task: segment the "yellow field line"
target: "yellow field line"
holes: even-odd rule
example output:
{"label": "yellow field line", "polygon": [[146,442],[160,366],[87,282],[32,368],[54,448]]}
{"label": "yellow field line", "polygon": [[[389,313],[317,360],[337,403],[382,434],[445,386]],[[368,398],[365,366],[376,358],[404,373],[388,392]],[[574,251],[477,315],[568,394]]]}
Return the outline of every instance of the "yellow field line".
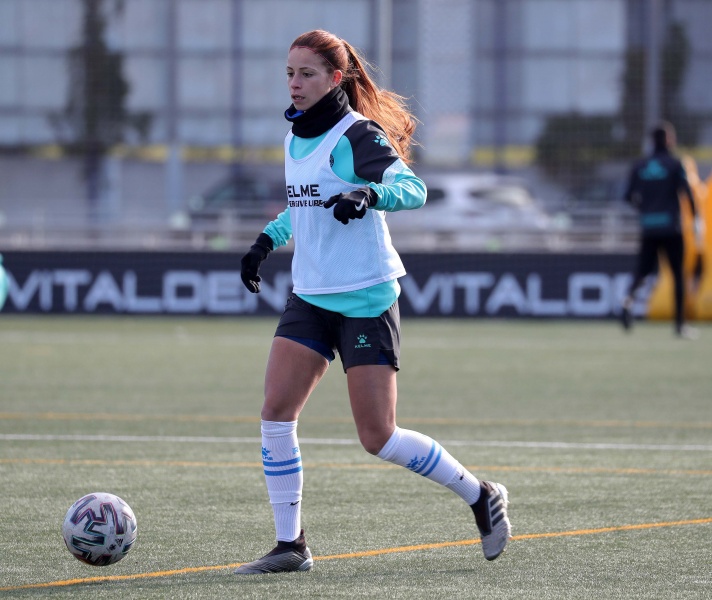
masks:
{"label": "yellow field line", "polygon": [[50,421],[54,420],[65,421],[123,421],[127,422],[150,421],[175,422],[203,422],[212,423],[216,422],[235,423],[260,423],[260,416],[225,416],[203,415],[166,415],[162,414],[156,415],[134,414],[98,413],[64,413],[48,412],[30,413],[20,412],[16,413],[0,412],[0,420],[27,420]]}
{"label": "yellow field line", "polygon": [[[73,579],[5,587],[0,587],[0,592],[20,590],[69,586],[90,583],[98,583],[164,577],[194,573],[236,568],[245,563],[232,563],[234,564],[197,567],[187,567],[178,569],[126,575],[105,576]],[[616,526],[591,529],[586,529],[558,532],[524,534],[511,537],[511,541],[518,541],[590,535],[618,532],[690,525],[698,525],[712,523],[712,517],[698,519]],[[317,561],[340,560],[369,557],[391,554],[474,545],[479,544],[480,539],[414,545],[357,552],[313,557]]]}
{"label": "yellow field line", "polygon": [[[463,419],[433,418],[413,418],[403,417],[398,420],[405,424],[419,424],[452,426],[457,425],[490,426],[527,426],[538,425],[592,427],[673,428],[696,429],[712,429],[712,422],[669,422],[645,421],[550,419]],[[0,412],[0,420],[35,420],[92,421],[96,420],[133,422],[140,421],[223,423],[259,423],[259,416],[193,415],[158,415],[105,413],[13,412]],[[352,419],[345,417],[309,417],[310,422],[330,424],[352,423]]]}
{"label": "yellow field line", "polygon": [[[196,468],[263,468],[262,462],[223,461],[147,460],[143,459],[129,460],[38,458],[28,458],[0,458],[0,464],[24,464],[90,466],[138,466],[147,467],[160,466]],[[712,476],[712,470],[694,469],[611,468],[597,467],[516,466],[495,465],[465,465],[469,471],[522,472],[543,472],[569,474],[590,473],[644,475],[675,475]],[[374,470],[385,469],[402,469],[396,465],[388,464],[307,462],[303,463],[306,468]]]}
{"label": "yellow field line", "polygon": [[[708,518],[681,521],[628,525],[591,529],[587,529],[559,532],[524,534],[510,537],[512,541],[518,541],[550,538],[580,536],[623,531],[641,530],[666,527],[712,523],[712,517]],[[475,545],[480,543],[479,539],[406,546],[336,555],[320,556],[314,557],[314,560],[324,560],[345,559],[367,557],[406,552],[454,547]]]}

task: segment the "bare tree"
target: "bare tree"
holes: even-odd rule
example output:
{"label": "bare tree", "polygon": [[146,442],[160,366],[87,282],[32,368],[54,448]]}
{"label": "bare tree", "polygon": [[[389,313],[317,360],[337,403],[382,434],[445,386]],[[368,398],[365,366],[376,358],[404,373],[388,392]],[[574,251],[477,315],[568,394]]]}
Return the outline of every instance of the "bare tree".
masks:
{"label": "bare tree", "polygon": [[103,185],[104,164],[108,153],[113,146],[124,141],[125,132],[135,130],[140,137],[146,139],[151,123],[151,114],[146,112],[129,112],[126,106],[130,85],[123,73],[123,56],[120,52],[110,49],[106,42],[106,14],[120,15],[124,8],[124,0],[83,0],[84,13],[81,43],[68,51],[69,79],[69,90],[67,103],[63,111],[50,115],[50,120],[61,143],[67,151],[83,157],[84,161],[83,175],[86,183],[86,192],[91,214],[96,215],[99,208]]}

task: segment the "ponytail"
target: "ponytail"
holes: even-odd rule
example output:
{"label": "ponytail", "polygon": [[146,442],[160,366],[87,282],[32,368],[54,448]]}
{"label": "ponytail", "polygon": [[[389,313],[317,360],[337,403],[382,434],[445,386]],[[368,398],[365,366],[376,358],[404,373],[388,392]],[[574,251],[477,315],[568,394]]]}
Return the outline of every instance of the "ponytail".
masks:
{"label": "ponytail", "polygon": [[417,120],[408,109],[405,98],[391,91],[379,88],[368,74],[367,68],[372,68],[347,41],[342,40],[348,59],[349,71],[342,86],[348,97],[352,108],[366,117],[378,123],[384,130],[391,144],[406,162],[410,162],[410,150],[413,143],[412,139],[417,125]]}

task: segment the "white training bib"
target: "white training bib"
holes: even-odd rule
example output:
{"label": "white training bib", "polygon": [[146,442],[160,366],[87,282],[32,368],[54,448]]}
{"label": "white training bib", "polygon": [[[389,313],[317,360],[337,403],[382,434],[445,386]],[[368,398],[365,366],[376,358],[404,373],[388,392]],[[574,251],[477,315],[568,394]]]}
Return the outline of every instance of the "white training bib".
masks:
{"label": "white training bib", "polygon": [[339,178],[333,171],[330,163],[331,153],[341,137],[354,122],[366,118],[355,112],[350,112],[330,130],[320,145],[305,158],[297,160],[291,158],[289,150],[293,135],[290,130],[285,139],[285,174],[291,223],[295,249],[292,264],[292,276],[295,294],[326,294],[353,291],[396,279],[407,273],[392,243],[383,211],[367,209],[363,219],[350,220],[346,226],[333,217],[333,208],[326,209],[322,206],[331,196],[360,189],[363,185],[349,183]]}

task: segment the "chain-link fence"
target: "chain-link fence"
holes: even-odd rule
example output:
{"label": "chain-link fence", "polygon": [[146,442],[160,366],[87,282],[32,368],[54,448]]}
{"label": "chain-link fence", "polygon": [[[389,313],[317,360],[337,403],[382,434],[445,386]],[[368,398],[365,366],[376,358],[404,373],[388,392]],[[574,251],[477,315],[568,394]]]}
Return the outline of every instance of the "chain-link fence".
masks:
{"label": "chain-link fence", "polygon": [[[280,205],[282,141],[289,124],[281,117],[289,102],[283,75],[287,46],[302,31],[323,27],[352,42],[375,64],[377,81],[408,98],[420,122],[414,168],[445,195],[463,193],[458,181],[502,192],[485,194],[483,206],[500,215],[484,234],[468,221],[467,229],[423,235],[422,224],[398,233],[405,243],[458,246],[569,248],[586,245],[606,249],[630,248],[636,234],[634,220],[621,201],[620,192],[630,160],[644,150],[646,131],[662,117],[675,123],[681,148],[705,179],[712,164],[712,100],[708,83],[712,67],[712,2],[705,0],[3,0],[0,4],[0,243],[7,247],[72,245],[237,246],[253,235]],[[525,231],[512,225],[533,222],[543,213],[543,225]]]}

